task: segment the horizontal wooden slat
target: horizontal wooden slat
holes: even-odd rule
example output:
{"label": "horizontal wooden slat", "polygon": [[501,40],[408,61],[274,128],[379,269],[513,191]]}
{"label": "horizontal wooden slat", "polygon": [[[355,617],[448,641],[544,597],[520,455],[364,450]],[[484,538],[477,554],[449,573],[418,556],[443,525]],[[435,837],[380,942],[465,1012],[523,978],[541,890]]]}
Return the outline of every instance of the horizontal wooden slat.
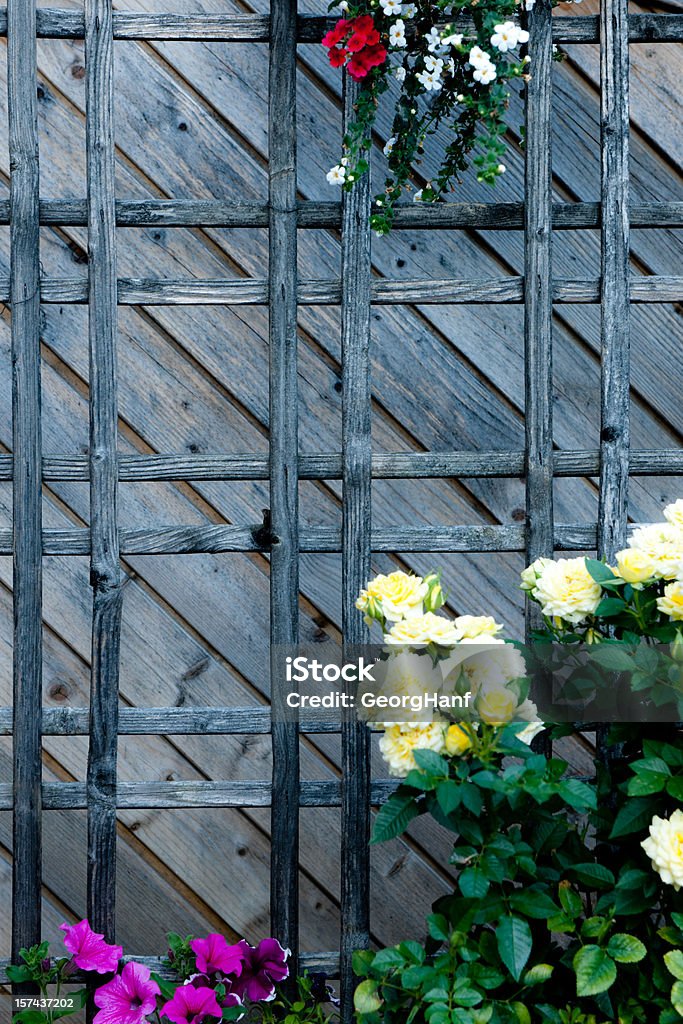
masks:
{"label": "horizontal wooden slat", "polygon": [[[246,42],[268,42],[270,18],[260,15],[207,14],[203,13],[185,14],[115,12],[113,17],[114,39]],[[683,40],[683,14],[636,14],[629,17],[629,37],[631,42],[679,42]],[[37,11],[37,35],[43,38],[84,38],[84,16],[78,11],[44,8]],[[557,17],[553,25],[553,40],[557,43],[594,43],[599,41],[599,22],[597,16]],[[299,17],[298,42],[319,42],[325,32],[337,19],[304,15]],[[6,35],[7,27],[6,8],[0,9],[0,35]],[[461,24],[465,32],[473,30],[464,19]]]}
{"label": "horizontal wooden slat", "polygon": [[[268,807],[271,802],[271,782],[249,782],[182,780],[181,781],[119,782],[116,791],[116,805],[118,809],[170,809],[224,807]],[[81,810],[87,807],[85,783],[75,782],[43,783],[43,807],[47,810]],[[339,781],[301,781],[299,793],[299,805],[303,807],[332,807],[341,805],[341,793]],[[396,789],[399,780],[375,780],[372,785],[371,797],[373,804],[381,804]],[[11,810],[13,801],[11,784],[0,784],[0,810]]]}
{"label": "horizontal wooden slat", "polygon": [[[116,223],[120,227],[149,226],[182,227],[204,226],[243,228],[268,227],[268,205],[257,201],[237,203],[223,200],[146,200],[116,200]],[[523,204],[514,202],[500,203],[450,203],[398,205],[393,227],[410,229],[461,228],[484,228],[492,230],[523,229]],[[631,205],[630,220],[634,228],[683,227],[683,202],[663,202]],[[598,202],[554,203],[552,226],[556,230],[600,227],[601,209]],[[87,223],[86,201],[77,199],[40,201],[40,223],[44,225],[83,226]],[[341,224],[341,203],[333,201],[318,202],[299,201],[296,221],[299,228],[339,228]],[[3,199],[0,203],[0,226],[9,223],[9,202]]]}
{"label": "horizontal wooden slat", "polygon": [[[373,455],[372,471],[374,479],[508,478],[522,476],[524,471],[524,450],[501,450],[474,452],[405,452]],[[269,479],[268,457],[255,454],[235,455],[190,455],[180,454],[124,455],[119,456],[119,480],[131,482],[169,480],[254,480]],[[662,476],[683,474],[683,449],[640,450],[634,449],[631,454],[630,476]],[[599,451],[595,449],[583,451],[556,451],[554,457],[554,477],[593,476],[599,472]],[[43,481],[87,481],[89,477],[87,456],[57,455],[43,458]],[[341,478],[341,454],[323,453],[319,455],[302,455],[299,461],[299,478],[309,480],[333,480]],[[0,455],[0,481],[11,481],[13,460],[11,455]]]}
{"label": "horizontal wooden slat", "polygon": [[[125,305],[266,305],[268,300],[268,283],[263,279],[223,280],[204,280],[194,279],[179,281],[121,278],[118,282],[118,303]],[[414,304],[497,304],[520,303],[524,301],[524,277],[512,276],[474,281],[440,280],[374,280],[371,291],[372,302],[379,305]],[[635,303],[670,303],[683,301],[683,276],[651,276],[632,277],[630,288],[630,300]],[[88,291],[87,280],[46,278],[41,281],[41,301],[50,304],[86,304]],[[600,302],[600,279],[554,281],[553,302],[563,304],[592,304]],[[339,305],[341,300],[341,283],[336,280],[310,280],[301,282],[298,289],[298,304],[319,306]],[[4,278],[0,280],[0,302],[9,302],[9,280]]]}
{"label": "horizontal wooden slat", "polygon": [[[265,735],[271,732],[271,712],[269,707],[199,707],[187,705],[181,708],[172,707],[120,708],[119,731],[120,735]],[[42,721],[42,734],[52,736],[89,735],[89,710],[85,707],[43,708]],[[304,714],[300,717],[301,731],[307,733],[334,733],[340,731],[340,727],[330,720]],[[0,735],[11,735],[13,716],[11,707],[0,708]]]}
{"label": "horizontal wooden slat", "polygon": [[[434,527],[424,526],[374,530],[372,536],[372,550],[378,552],[500,552],[521,551],[525,550],[525,528],[520,525],[471,525]],[[258,551],[270,550],[258,538],[262,526],[207,526],[169,527],[120,533],[120,550],[123,555],[212,553]],[[89,532],[85,530],[44,530],[43,535],[44,554],[71,556],[88,554],[90,550]],[[581,550],[595,548],[595,525],[558,525],[555,534],[555,547],[559,550]],[[339,530],[324,528],[309,528],[302,531],[300,549],[305,552],[334,553],[341,551],[341,534]],[[0,554],[9,555],[12,550],[11,530],[1,529],[0,534]]]}

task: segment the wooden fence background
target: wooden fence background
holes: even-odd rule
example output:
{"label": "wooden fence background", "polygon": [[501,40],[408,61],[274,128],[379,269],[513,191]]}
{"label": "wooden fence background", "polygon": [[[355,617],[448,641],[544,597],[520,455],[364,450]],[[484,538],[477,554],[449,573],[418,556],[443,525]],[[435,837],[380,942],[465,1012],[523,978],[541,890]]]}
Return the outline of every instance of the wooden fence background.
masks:
{"label": "wooden fence background", "polygon": [[[408,839],[368,852],[369,805],[388,785],[365,734],[348,726],[341,736],[270,726],[268,642],[365,637],[352,601],[372,568],[444,566],[454,612],[494,612],[516,634],[524,627],[515,578],[525,559],[554,549],[611,552],[623,542],[627,521],[658,519],[662,502],[681,495],[680,306],[681,299],[680,76],[683,15],[612,0],[554,14],[539,0],[531,20],[533,73],[526,100],[511,103],[508,173],[493,194],[468,177],[449,205],[406,208],[390,238],[370,242],[365,185],[338,204],[323,176],[337,158],[345,98],[317,43],[324,29],[320,3],[190,0],[174,15],[155,0],[131,0],[113,13],[108,0],[75,0],[62,10],[11,0],[0,16],[8,101],[0,132],[0,280],[4,366],[0,379],[0,639],[0,905],[13,911],[0,916],[0,954],[6,959],[60,923],[84,915],[136,954],[160,954],[165,930],[219,930],[256,940],[269,930],[341,979],[349,1019],[350,951],[368,941],[388,942],[418,931],[431,900],[448,886],[447,838],[429,823],[417,822]],[[584,741],[562,748],[579,772],[587,767]],[[384,114],[378,123],[376,164],[389,127]],[[569,56],[550,70],[553,41]],[[526,125],[526,163],[518,141]]]}

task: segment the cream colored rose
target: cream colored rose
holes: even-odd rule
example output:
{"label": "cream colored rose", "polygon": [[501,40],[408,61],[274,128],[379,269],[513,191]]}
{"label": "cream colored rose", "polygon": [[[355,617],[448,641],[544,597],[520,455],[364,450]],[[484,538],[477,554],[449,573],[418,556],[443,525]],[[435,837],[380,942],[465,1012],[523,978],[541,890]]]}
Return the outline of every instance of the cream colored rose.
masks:
{"label": "cream colored rose", "polygon": [[649,828],[650,836],[640,844],[652,862],[652,866],[666,884],[673,885],[675,890],[679,890],[683,884],[683,812],[677,808],[669,818],[665,820],[655,815]]}
{"label": "cream colored rose", "polygon": [[390,774],[396,777],[404,777],[413,769],[417,767],[414,757],[414,751],[418,749],[427,749],[442,754],[445,749],[445,726],[442,721],[426,724],[402,723],[389,725],[379,741],[379,747],[383,757],[389,768]]}
{"label": "cream colored rose", "polygon": [[653,561],[656,571],[656,576],[666,579],[674,579],[683,572],[683,527],[672,523],[663,523],[640,527],[633,532],[629,542],[629,547],[638,550]]}
{"label": "cream colored rose", "polygon": [[511,720],[515,713],[517,706],[517,697],[512,691],[502,686],[482,688],[476,699],[475,706],[480,718],[488,724],[495,725],[505,724]]}
{"label": "cream colored rose", "polygon": [[552,559],[544,557],[540,557],[522,571],[520,575],[522,581],[519,587],[523,590],[531,592],[535,591],[538,578],[542,573],[545,567]]}
{"label": "cream colored rose", "polygon": [[394,625],[384,639],[386,643],[394,645],[410,645],[434,643],[444,646],[455,645],[459,640],[458,631],[453,621],[432,612],[428,612],[421,615],[404,619]]}
{"label": "cream colored rose", "polygon": [[498,624],[492,616],[481,616],[463,615],[457,617],[454,621],[456,628],[460,635],[459,639],[475,639],[480,637],[485,638],[490,636],[494,636],[502,630],[502,624]]}
{"label": "cream colored rose", "polygon": [[618,552],[616,556],[616,565],[614,569],[617,575],[627,582],[633,584],[643,583],[658,577],[657,565],[648,553],[637,548],[627,548]]}
{"label": "cream colored rose", "polygon": [[539,720],[537,720],[520,727],[515,737],[529,746],[535,737],[544,730],[545,726],[543,722]]}
{"label": "cream colored rose", "polygon": [[362,591],[356,603],[359,610],[366,611],[374,602],[380,606],[384,616],[388,621],[397,622],[402,619],[421,615],[423,611],[423,601],[430,587],[420,577],[400,571],[396,571],[388,575],[379,575],[367,584],[366,590]]}
{"label": "cream colored rose", "polygon": [[570,559],[563,558],[548,562],[538,579],[534,596],[541,605],[545,616],[559,618],[568,623],[576,624],[595,612],[602,595],[601,587],[593,579],[587,570],[585,558],[579,557]]}
{"label": "cream colored rose", "polygon": [[683,582],[679,581],[675,581],[665,586],[663,596],[657,599],[657,609],[674,621],[683,621]]}
{"label": "cream colored rose", "polygon": [[669,523],[683,527],[683,498],[679,498],[674,502],[668,505],[664,509],[664,517]]}
{"label": "cream colored rose", "polygon": [[526,667],[523,657],[516,648],[497,637],[483,637],[479,640],[464,639],[451,652],[449,657],[441,662],[439,666],[444,680],[444,693],[470,691],[474,694],[485,688],[505,687],[509,682],[526,675]]}
{"label": "cream colored rose", "polygon": [[445,749],[448,754],[452,756],[460,756],[469,750],[473,746],[472,727],[456,723],[448,727],[445,736]]}

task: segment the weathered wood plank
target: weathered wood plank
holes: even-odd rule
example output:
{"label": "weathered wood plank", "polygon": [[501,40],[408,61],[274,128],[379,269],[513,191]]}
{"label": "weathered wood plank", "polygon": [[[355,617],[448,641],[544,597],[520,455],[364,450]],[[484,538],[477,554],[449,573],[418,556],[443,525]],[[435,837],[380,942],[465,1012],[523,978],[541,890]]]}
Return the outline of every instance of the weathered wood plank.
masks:
{"label": "weathered wood plank", "polygon": [[[244,42],[267,42],[270,34],[269,17],[256,15],[168,14],[154,14],[119,12],[114,16],[114,37],[118,39]],[[629,17],[629,36],[632,41],[661,41],[678,42],[683,40],[683,16],[676,14],[638,14]],[[38,11],[38,35],[45,38],[84,38],[84,18],[78,11],[45,8]],[[599,25],[597,16],[581,17],[564,17],[555,21],[553,35],[554,42],[598,42]],[[317,42],[334,22],[334,18],[306,15],[299,17],[297,36],[299,42]],[[0,36],[7,31],[6,13],[0,10]],[[465,21],[462,26],[468,31]]]}
{"label": "weathered wood plank", "polygon": [[88,916],[92,927],[113,942],[115,936],[117,732],[121,617],[123,591],[119,564],[118,503],[116,357],[116,256],[114,203],[113,46],[111,0],[85,0],[86,99],[86,143],[89,269],[88,284],[90,375],[90,578],[93,594],[92,656],[90,705],[91,725],[87,772],[88,848]]}
{"label": "weathered wood plank", "polygon": [[[342,440],[342,627],[344,643],[351,646],[369,643],[369,632],[354,603],[371,575],[372,502],[371,497],[371,416],[370,342],[371,287],[370,177],[367,173],[351,192],[345,192],[342,200],[341,273]],[[370,761],[369,732],[364,724],[350,719],[342,725],[342,805],[340,973],[341,977],[341,1020],[348,1024],[354,1019],[353,994],[355,986],[352,959],[354,951],[368,946],[370,929],[369,856],[370,820]],[[360,86],[344,75],[344,132],[352,121]]]}
{"label": "weathered wood plank", "polygon": [[629,288],[630,282],[628,205],[629,195],[629,103],[628,0],[604,0],[601,9],[601,184],[602,210],[601,247],[601,374],[600,495],[598,522],[598,553],[610,559],[625,543],[628,512],[628,462],[630,443],[630,381]]}
{"label": "weathered wood plank", "polygon": [[286,680],[281,677],[281,646],[297,644],[299,633],[298,457],[297,302],[296,44],[297,0],[281,0],[272,10],[269,58],[269,265],[268,295],[269,307],[269,432],[270,508],[270,658],[272,715],[272,740],[271,885],[270,892],[272,931],[292,952],[292,971],[297,971],[299,944],[299,901],[298,878],[299,846],[299,744],[297,724],[286,717]]}
{"label": "weathered wood plank", "polygon": [[41,745],[40,722],[34,711],[41,699],[42,685],[41,414],[40,337],[39,166],[36,90],[37,74],[35,7],[20,0],[10,0],[8,7],[8,72],[10,195],[12,382],[13,447],[16,470],[13,480],[13,532],[9,543],[13,556],[14,613],[13,692],[14,709],[13,762],[14,817],[13,828],[12,952],[16,960],[20,948],[33,945],[41,936],[40,884],[41,880]]}
{"label": "weathered wood plank", "polygon": [[[553,493],[553,390],[552,327],[552,183],[551,132],[552,8],[548,0],[539,0],[529,21],[529,51],[534,71],[526,87],[525,138],[526,181],[525,186],[525,311],[524,326],[525,348],[526,524],[527,531],[526,558],[529,564],[540,556],[552,557],[554,532]],[[533,607],[527,604],[528,625],[532,624]]]}

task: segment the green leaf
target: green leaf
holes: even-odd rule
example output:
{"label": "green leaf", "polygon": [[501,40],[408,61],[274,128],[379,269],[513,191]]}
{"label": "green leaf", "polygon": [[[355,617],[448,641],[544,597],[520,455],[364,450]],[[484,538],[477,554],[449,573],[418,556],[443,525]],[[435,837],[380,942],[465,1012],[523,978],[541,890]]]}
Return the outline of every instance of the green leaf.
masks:
{"label": "green leaf", "polygon": [[529,925],[526,920],[509,914],[501,920],[496,929],[496,936],[498,952],[502,961],[508,969],[515,981],[519,981],[522,973],[528,961],[532,947],[532,937]]}
{"label": "green leaf", "polygon": [[[352,959],[353,973],[358,977],[366,977],[369,973],[375,958],[375,953],[370,950],[355,950]],[[161,983],[156,975],[152,976],[161,986]],[[166,998],[171,998],[166,996],[162,988],[162,995]]]}
{"label": "green leaf", "polygon": [[619,598],[613,597],[609,597],[601,600],[596,609],[595,616],[607,616],[618,615],[627,607],[626,602]]}
{"label": "green leaf", "polygon": [[672,1004],[679,1015],[683,1016],[683,982],[677,980],[672,987],[671,994],[671,1000]]}
{"label": "green leaf", "polygon": [[26,1009],[18,1012],[12,1018],[12,1024],[47,1024],[48,1018],[46,1014],[38,1010]]}
{"label": "green leaf", "polygon": [[558,786],[559,794],[575,809],[580,811],[597,809],[597,795],[594,787],[580,780],[573,778],[569,778],[561,781]]}
{"label": "green leaf", "polygon": [[376,954],[372,965],[374,970],[385,972],[397,967],[403,966],[405,962],[403,955],[396,948],[387,948],[381,950]]}
{"label": "green leaf", "polygon": [[511,1005],[519,1024],[531,1024],[531,1017],[529,1011],[525,1005],[525,1004],[519,1001],[514,1001]]}
{"label": "green leaf", "polygon": [[652,805],[649,799],[641,797],[632,799],[625,803],[618,813],[609,838],[616,838],[636,832],[645,830],[652,820]]}
{"label": "green leaf", "polygon": [[608,990],[616,979],[617,973],[615,964],[603,949],[596,945],[587,945],[578,950],[573,959],[573,965],[577,980],[577,993],[578,997],[596,995]]}
{"label": "green leaf", "polygon": [[462,787],[452,780],[447,780],[439,783],[436,789],[436,794],[437,800],[442,811],[447,817],[460,806],[462,794]]}
{"label": "green leaf", "polygon": [[590,653],[590,661],[610,672],[633,672],[636,666],[633,658],[619,641],[612,642],[606,641],[594,646]]}
{"label": "green leaf", "polygon": [[586,558],[585,561],[587,571],[596,582],[601,583],[607,581],[612,581],[617,578],[610,568],[604,562],[591,558]]}
{"label": "green leaf", "polygon": [[573,866],[569,869],[571,874],[581,885],[590,890],[610,888],[615,885],[615,877],[611,870],[600,864],[594,863],[581,863]]}
{"label": "green leaf", "polygon": [[354,993],[354,1008],[360,1014],[368,1014],[376,1012],[382,1006],[382,999],[379,994],[377,982],[369,979],[360,983],[357,987]]}
{"label": "green leaf", "polygon": [[481,870],[471,866],[461,873],[458,879],[458,883],[461,893],[467,898],[471,898],[482,899],[488,892],[490,887],[490,883]]}
{"label": "green leaf", "polygon": [[635,963],[641,961],[646,955],[647,950],[643,943],[635,937],[629,934],[623,933],[615,933],[609,940],[607,947],[608,954],[616,961],[620,963]]}
{"label": "green leaf", "polygon": [[551,976],[554,969],[552,965],[544,963],[540,963],[527,970],[523,977],[523,984],[529,986],[542,983],[548,980]]}
{"label": "green leaf", "polygon": [[581,896],[571,887],[571,883],[567,880],[564,880],[559,883],[558,892],[561,905],[566,915],[570,918],[578,918],[583,912],[583,902]]}
{"label": "green leaf", "polygon": [[560,909],[545,891],[532,889],[521,889],[512,893],[509,902],[513,909],[527,917],[538,919],[547,919],[556,915]]}
{"label": "green leaf", "polygon": [[449,937],[449,929],[448,922],[445,916],[441,914],[432,914],[427,917],[428,930],[431,937],[437,940],[444,941],[448,941]]}
{"label": "green leaf", "polygon": [[638,760],[631,765],[632,770],[638,775],[649,773],[653,773],[662,774],[667,776],[671,776],[671,771],[666,761],[659,757],[654,756]]}
{"label": "green leaf", "polygon": [[683,802],[683,777],[678,776],[669,779],[666,784],[666,790],[669,795],[676,800]]}
{"label": "green leaf", "polygon": [[375,820],[372,836],[371,843],[380,843],[396,837],[404,832],[409,824],[419,813],[417,805],[412,795],[408,794],[400,795],[394,793],[380,809]]}
{"label": "green leaf", "polygon": [[420,965],[424,963],[426,954],[424,948],[419,942],[412,940],[407,940],[399,944],[398,949],[406,960],[410,960],[412,963]]}
{"label": "green leaf", "polygon": [[415,761],[418,766],[432,775],[439,777],[447,778],[449,773],[448,762],[434,751],[425,749],[416,749],[413,753]]}
{"label": "green leaf", "polygon": [[672,975],[679,981],[683,981],[683,952],[680,950],[674,950],[664,954],[664,961],[667,968]]}
{"label": "green leaf", "polygon": [[647,772],[644,772],[629,780],[627,791],[628,795],[634,797],[640,797],[654,794],[662,791],[664,788],[668,788],[667,782],[673,782],[677,781],[661,773]]}
{"label": "green leaf", "polygon": [[31,970],[27,966],[8,965],[6,969],[8,980],[14,983],[21,983],[31,980],[32,976]]}
{"label": "green leaf", "polygon": [[178,985],[164,979],[159,975],[155,973],[151,973],[150,978],[159,985],[160,991],[163,998],[167,1001],[172,999],[178,986]]}

